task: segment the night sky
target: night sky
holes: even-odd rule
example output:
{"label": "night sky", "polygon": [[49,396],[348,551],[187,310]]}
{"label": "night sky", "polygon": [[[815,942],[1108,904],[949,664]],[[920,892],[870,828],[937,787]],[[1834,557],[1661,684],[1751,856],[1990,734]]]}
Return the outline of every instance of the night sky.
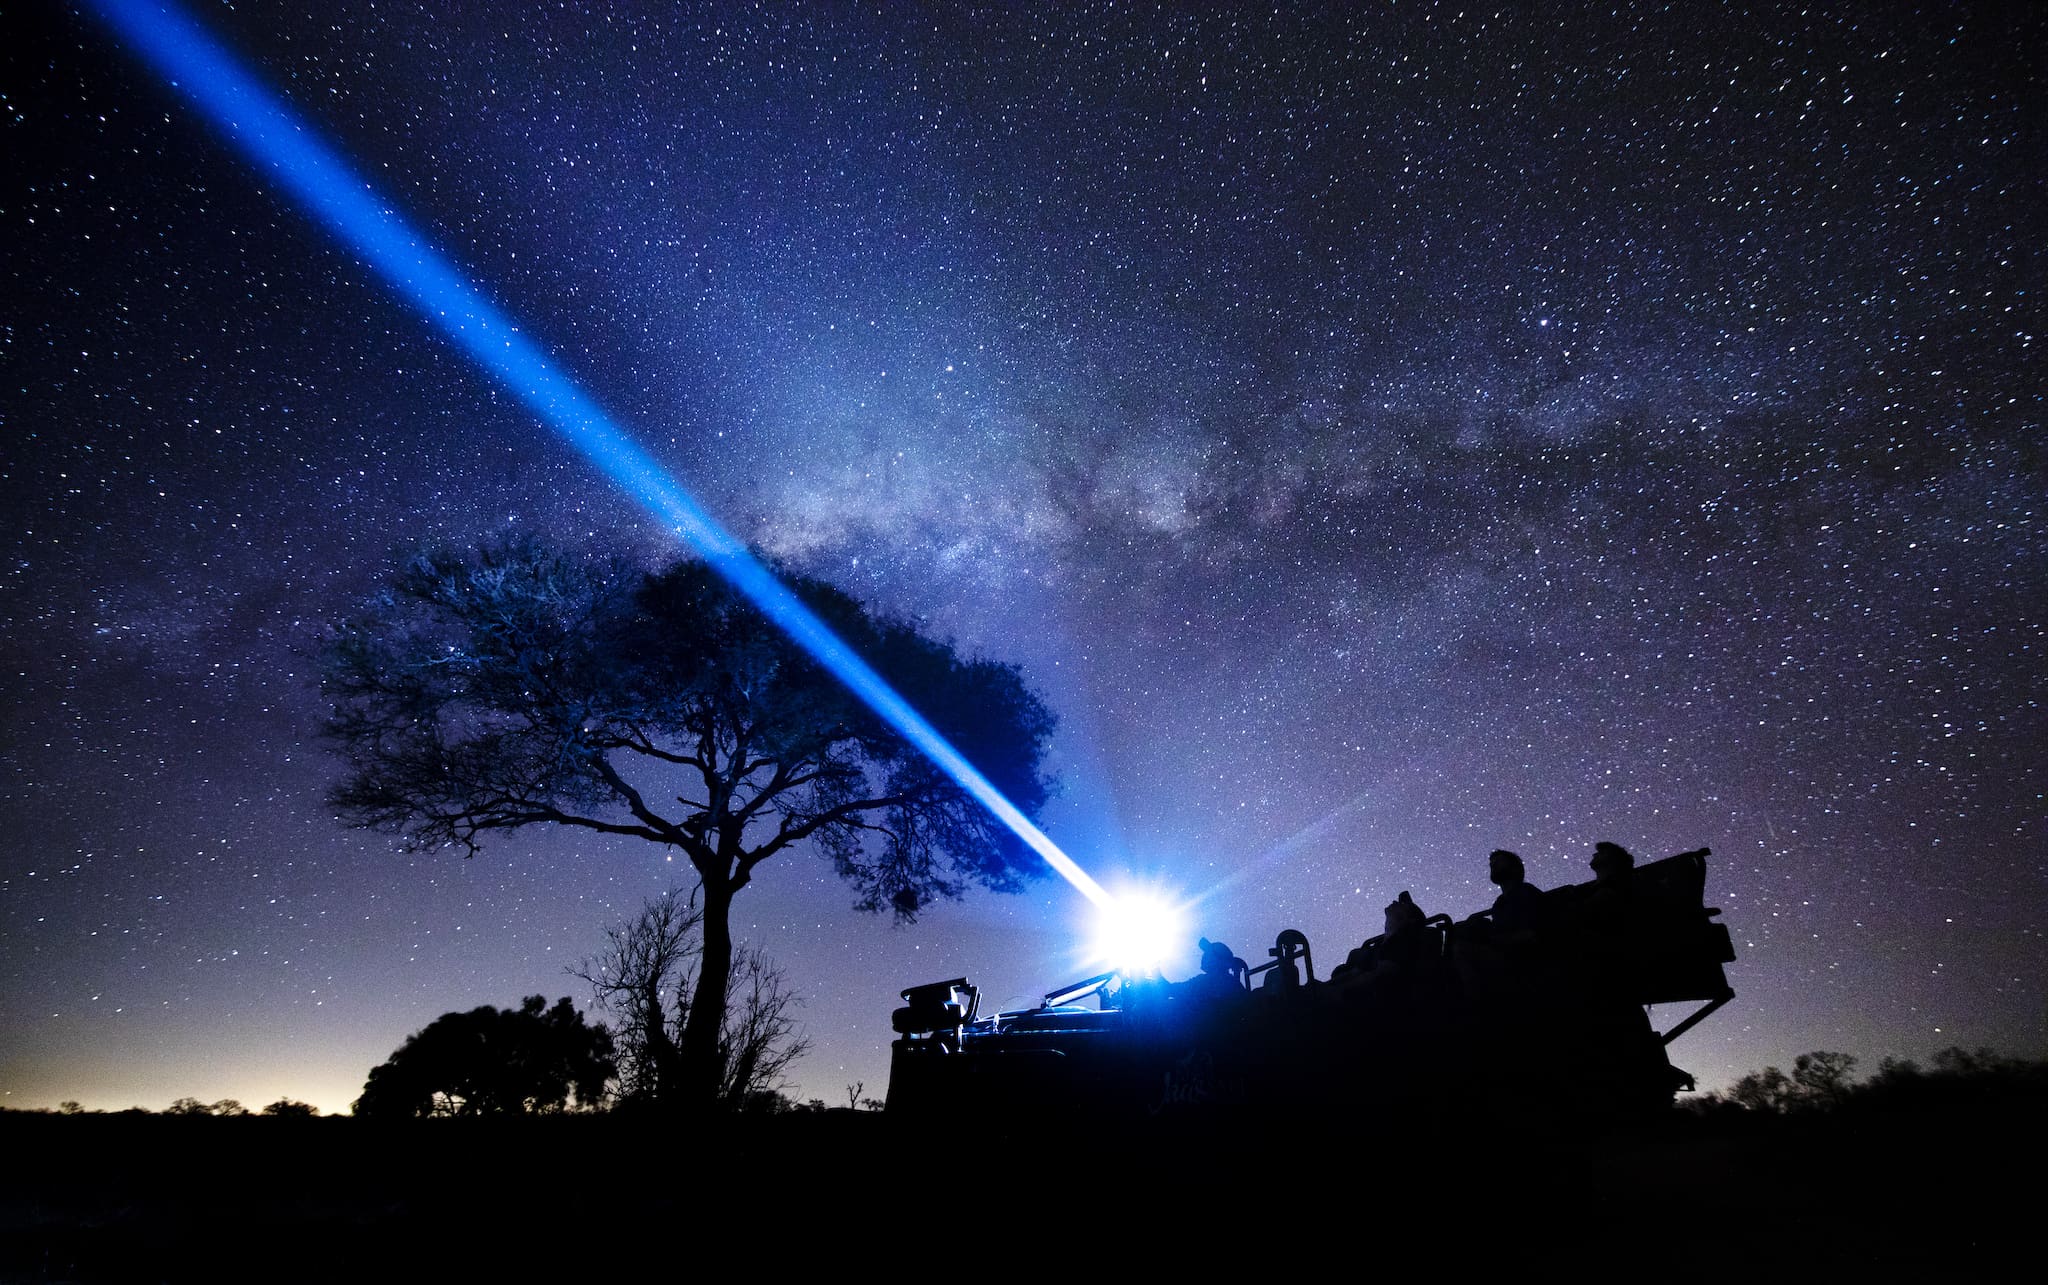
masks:
{"label": "night sky", "polygon": [[[966,648],[1017,662],[1061,718],[1049,832],[1104,882],[1153,881],[1200,901],[1178,976],[1194,971],[1198,931],[1257,961],[1281,927],[1306,930],[1326,971],[1406,888],[1432,913],[1485,907],[1487,850],[1517,848],[1539,886],[1582,880],[1596,839],[1651,857],[1711,845],[1709,896],[1734,931],[1736,1000],[1672,1049],[1709,1086],[1812,1048],[1919,1057],[1952,1042],[2048,1055],[2047,471],[2038,349],[2044,220],[2041,8],[1620,6],[1593,16],[1422,3],[1290,7],[341,4],[196,9],[740,536]],[[671,557],[670,537],[299,211],[85,15],[36,5],[0,15],[0,492],[7,554],[0,608],[0,1105],[162,1106],[180,1095],[344,1107],[399,1040],[445,1010],[588,992],[566,973],[617,920],[688,872],[650,844],[526,830],[462,857],[409,855],[334,820],[314,658],[325,629],[420,546],[531,530],[591,552]],[[896,990],[964,973],[1011,1007],[1081,974],[1087,903],[1054,878],[1020,898],[977,893],[906,928],[860,914],[821,858],[769,863],[737,903],[736,928],[786,966],[817,1048],[797,1069],[802,1096],[881,1095]]]}

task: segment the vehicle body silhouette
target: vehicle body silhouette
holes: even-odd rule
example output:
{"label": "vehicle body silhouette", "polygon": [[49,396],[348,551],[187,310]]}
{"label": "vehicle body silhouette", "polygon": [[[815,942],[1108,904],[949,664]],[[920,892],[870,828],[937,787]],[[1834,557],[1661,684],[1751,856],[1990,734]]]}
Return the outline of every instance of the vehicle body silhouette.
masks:
{"label": "vehicle body silhouette", "polygon": [[[1251,968],[1205,940],[1205,972],[1185,983],[1105,972],[1047,993],[1036,1007],[982,1017],[978,989],[964,977],[908,988],[895,1014],[888,1110],[899,1113],[1060,1112],[1131,1118],[1178,1112],[1304,1111],[1322,1115],[1400,1107],[1417,1112],[1530,1111],[1569,1117],[1637,1118],[1666,1110],[1692,1078],[1669,1062],[1666,1047],[1733,997],[1723,966],[1735,958],[1729,933],[1704,902],[1707,848],[1634,867],[1626,881],[1596,880],[1540,892],[1541,931],[1498,932],[1489,910],[1455,923],[1448,915],[1389,914],[1402,931],[1370,938],[1328,977],[1318,978],[1308,939],[1292,928],[1279,933],[1266,962]],[[1649,1020],[1652,1005],[1697,1005],[1661,1032]],[[1404,896],[1389,912],[1415,912]]]}

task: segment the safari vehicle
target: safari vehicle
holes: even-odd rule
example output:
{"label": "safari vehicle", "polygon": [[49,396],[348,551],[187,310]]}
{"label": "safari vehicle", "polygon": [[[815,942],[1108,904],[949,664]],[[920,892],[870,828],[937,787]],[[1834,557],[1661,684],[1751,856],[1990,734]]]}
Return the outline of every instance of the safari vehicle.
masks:
{"label": "safari vehicle", "polygon": [[[1486,910],[1457,923],[1441,914],[1367,940],[1330,976],[1318,977],[1308,938],[1292,928],[1279,933],[1264,962],[1252,967],[1212,942],[1203,975],[1186,982],[1108,972],[1051,991],[1033,1008],[982,1016],[979,990],[964,977],[910,987],[895,1014],[888,1110],[900,1113],[1073,1112],[1129,1117],[1188,1110],[1298,1110],[1325,1113],[1399,1106],[1416,1110],[1531,1109],[1581,1116],[1638,1116],[1665,1110],[1692,1078],[1669,1062],[1666,1047],[1734,997],[1722,966],[1735,959],[1729,934],[1704,901],[1707,848],[1633,867],[1626,880],[1569,885],[1543,892],[1534,930],[1503,933]],[[1649,1020],[1652,1005],[1697,1005],[1661,1032]]]}

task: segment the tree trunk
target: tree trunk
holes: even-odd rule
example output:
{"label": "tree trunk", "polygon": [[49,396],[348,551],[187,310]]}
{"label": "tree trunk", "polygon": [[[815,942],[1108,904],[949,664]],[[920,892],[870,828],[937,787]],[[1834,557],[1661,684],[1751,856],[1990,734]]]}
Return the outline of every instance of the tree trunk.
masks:
{"label": "tree trunk", "polygon": [[677,1086],[679,1103],[687,1110],[697,1112],[715,1109],[723,1072],[719,1045],[727,1003],[733,948],[729,916],[735,890],[726,883],[705,879],[701,953],[696,984],[676,1054],[681,1083]]}

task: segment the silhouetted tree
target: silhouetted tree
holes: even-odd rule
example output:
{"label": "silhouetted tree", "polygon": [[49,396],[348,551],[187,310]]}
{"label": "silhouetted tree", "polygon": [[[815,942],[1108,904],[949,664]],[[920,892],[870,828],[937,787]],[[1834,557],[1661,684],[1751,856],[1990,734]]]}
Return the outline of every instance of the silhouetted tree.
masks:
{"label": "silhouetted tree", "polygon": [[809,1050],[809,1040],[800,1034],[791,1010],[800,1002],[787,985],[784,974],[753,946],[738,946],[729,967],[725,1010],[719,1036],[719,1101],[735,1109],[755,1113],[780,1111],[785,1069]]}
{"label": "silhouetted tree", "polygon": [[590,1026],[565,996],[550,1009],[539,995],[527,997],[517,1010],[483,1006],[467,1012],[445,1014],[409,1038],[388,1060],[373,1069],[352,1111],[366,1117],[530,1114],[563,1110],[572,1103],[585,1108],[598,1104],[614,1071],[612,1041],[604,1026]]}
{"label": "silhouetted tree", "polygon": [[640,1105],[666,1101],[680,1085],[676,1053],[684,995],[702,952],[698,932],[703,914],[694,904],[672,893],[647,901],[635,919],[606,930],[605,948],[570,972],[592,985],[596,1005],[609,1019],[618,1055],[619,1097],[622,1104]]}
{"label": "silhouetted tree", "polygon": [[1831,1109],[1840,1105],[1854,1087],[1853,1071],[1858,1059],[1843,1052],[1815,1051],[1798,1055],[1790,1077],[1773,1065],[1745,1075],[1733,1085],[1724,1099],[1746,1110],[1768,1113]]}
{"label": "silhouetted tree", "polygon": [[2027,1065],[2019,1060],[2006,1057],[1987,1047],[1969,1050],[1957,1045],[1951,1045],[1936,1052],[1933,1057],[1934,1074],[1962,1079],[2010,1074],[2022,1069]]}
{"label": "silhouetted tree", "polygon": [[[473,558],[438,553],[413,560],[361,617],[342,625],[327,648],[323,684],[334,711],[327,728],[352,766],[331,799],[347,822],[400,834],[409,849],[474,848],[490,833],[544,823],[640,839],[682,850],[700,880],[703,915],[698,989],[676,1042],[676,1067],[694,1101],[717,1097],[725,1064],[719,1050],[735,958],[730,907],[763,861],[805,846],[826,856],[855,890],[859,907],[911,919],[933,898],[958,896],[971,884],[1012,891],[1043,869],[1027,847],[705,564],[686,561],[654,574],[574,560],[529,542],[487,548]],[[962,657],[909,624],[875,617],[849,596],[817,580],[782,574],[784,583],[881,674],[1027,815],[1035,815],[1050,790],[1039,769],[1054,719],[1011,665]]]}
{"label": "silhouetted tree", "polygon": [[[620,1100],[627,1105],[675,1105],[685,1086],[678,1065],[679,1040],[700,987],[702,909],[693,900],[673,892],[648,901],[636,917],[607,931],[605,949],[571,972],[592,985],[598,1007],[612,1019],[619,1054]],[[799,1034],[792,1010],[798,1002],[781,972],[757,949],[737,944],[728,967],[725,1008],[719,1028],[717,1104],[729,1111],[759,1111],[766,1096],[779,1095],[787,1067],[807,1051],[810,1043]]]}
{"label": "silhouetted tree", "polygon": [[1972,1050],[1952,1045],[1934,1054],[1931,1067],[1924,1068],[1913,1061],[1885,1058],[1874,1076],[1855,1093],[1859,1102],[1892,1105],[2033,1100],[2048,1098],[2048,1062],[2016,1059],[1987,1048]]}
{"label": "silhouetted tree", "polygon": [[270,1117],[307,1118],[316,1117],[321,1113],[311,1104],[284,1097],[261,1108],[261,1114]]}
{"label": "silhouetted tree", "polygon": [[212,1106],[194,1097],[187,1096],[177,1099],[164,1110],[164,1114],[184,1116],[189,1115],[211,1115],[213,1111]]}
{"label": "silhouetted tree", "polygon": [[865,1081],[857,1081],[846,1086],[849,1110],[881,1111],[887,1104],[882,1100],[864,1096]]}
{"label": "silhouetted tree", "polygon": [[1853,1085],[1852,1074],[1858,1059],[1846,1053],[1823,1051],[1800,1054],[1796,1059],[1792,1079],[1797,1091],[1797,1105],[1814,1109],[1828,1109],[1839,1105]]}
{"label": "silhouetted tree", "polygon": [[1709,1116],[1725,1112],[1794,1115],[1816,1112],[1873,1115],[1898,1112],[1928,1112],[1961,1109],[1980,1111],[1989,1117],[2016,1112],[2039,1112],[2048,1101],[2048,1062],[2011,1058],[1985,1048],[1970,1051],[1954,1045],[1934,1054],[1931,1067],[1893,1057],[1885,1057],[1868,1081],[1854,1081],[1855,1057],[1821,1050],[1798,1056],[1791,1076],[1772,1066],[1745,1076],[1725,1093],[1708,1094],[1690,1104],[1695,1111]]}

